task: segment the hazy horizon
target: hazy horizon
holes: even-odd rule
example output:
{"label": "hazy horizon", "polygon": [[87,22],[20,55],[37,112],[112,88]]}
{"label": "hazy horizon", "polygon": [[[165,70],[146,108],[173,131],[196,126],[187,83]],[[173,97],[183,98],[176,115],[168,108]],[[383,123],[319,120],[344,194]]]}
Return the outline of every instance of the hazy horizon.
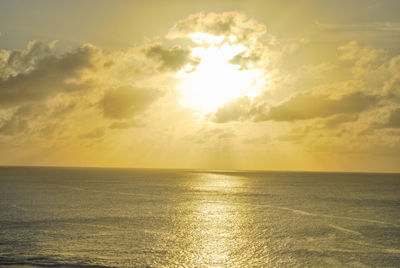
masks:
{"label": "hazy horizon", "polygon": [[395,175],[400,174],[400,172],[392,172],[388,171],[384,172],[374,171],[348,171],[320,170],[292,170],[254,169],[218,169],[196,168],[185,168],[163,167],[141,167],[107,166],[60,166],[31,165],[0,165],[0,168],[64,168],[69,169],[67,168],[75,169],[73,168],[92,169],[127,169],[132,170],[165,171],[188,171],[192,172],[229,173],[334,173],[338,174],[342,173],[345,174],[349,173],[360,174],[391,174]]}

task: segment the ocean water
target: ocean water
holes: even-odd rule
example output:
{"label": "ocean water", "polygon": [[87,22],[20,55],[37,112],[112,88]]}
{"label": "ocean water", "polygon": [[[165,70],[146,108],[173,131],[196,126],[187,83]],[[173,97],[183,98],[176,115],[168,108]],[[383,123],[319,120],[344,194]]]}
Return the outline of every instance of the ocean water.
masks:
{"label": "ocean water", "polygon": [[277,172],[230,172],[77,168],[0,167],[0,265],[18,267],[254,267],[400,267],[400,174],[317,173]]}

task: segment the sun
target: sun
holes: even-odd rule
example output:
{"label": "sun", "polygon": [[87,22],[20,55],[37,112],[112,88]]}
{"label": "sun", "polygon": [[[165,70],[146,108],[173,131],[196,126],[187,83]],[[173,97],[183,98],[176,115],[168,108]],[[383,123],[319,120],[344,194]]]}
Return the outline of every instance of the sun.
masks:
{"label": "sun", "polygon": [[251,65],[244,69],[240,66],[231,62],[234,57],[239,54],[245,54],[249,51],[247,47],[237,42],[235,37],[215,36],[202,33],[196,33],[188,36],[198,45],[191,50],[191,56],[195,58],[199,59],[199,64],[194,67],[187,66],[178,72],[176,76],[179,80],[177,87],[180,94],[180,101],[183,106],[191,108],[203,114],[214,112],[220,107],[231,100],[241,97],[246,96],[253,98],[259,94],[263,82],[264,72],[262,69],[252,67]]}

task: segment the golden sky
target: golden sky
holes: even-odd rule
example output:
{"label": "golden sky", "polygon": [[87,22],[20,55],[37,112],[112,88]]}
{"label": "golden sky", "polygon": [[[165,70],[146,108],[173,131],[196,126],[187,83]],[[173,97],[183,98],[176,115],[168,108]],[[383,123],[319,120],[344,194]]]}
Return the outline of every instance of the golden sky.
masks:
{"label": "golden sky", "polygon": [[177,1],[58,1],[17,1],[5,0],[0,2],[0,165],[110,166],[115,167],[235,169],[400,172],[400,28],[400,1],[355,0],[351,1]]}

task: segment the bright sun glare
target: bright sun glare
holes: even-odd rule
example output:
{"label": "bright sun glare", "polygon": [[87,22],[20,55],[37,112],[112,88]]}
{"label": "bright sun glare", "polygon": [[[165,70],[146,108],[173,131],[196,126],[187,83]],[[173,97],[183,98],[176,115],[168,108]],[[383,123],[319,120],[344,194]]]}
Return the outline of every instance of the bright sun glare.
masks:
{"label": "bright sun glare", "polygon": [[224,36],[217,36],[201,33],[188,35],[198,46],[192,49],[191,56],[199,59],[200,63],[196,66],[194,72],[187,69],[183,69],[178,72],[176,77],[181,80],[177,87],[181,94],[181,105],[192,108],[204,114],[214,112],[220,107],[229,101],[239,97],[246,96],[253,98],[258,95],[262,82],[263,73],[262,69],[252,68],[241,69],[241,66],[229,62],[240,53],[247,53],[247,47],[240,44],[231,44],[237,39],[233,36],[228,37],[231,42],[224,42]]}

